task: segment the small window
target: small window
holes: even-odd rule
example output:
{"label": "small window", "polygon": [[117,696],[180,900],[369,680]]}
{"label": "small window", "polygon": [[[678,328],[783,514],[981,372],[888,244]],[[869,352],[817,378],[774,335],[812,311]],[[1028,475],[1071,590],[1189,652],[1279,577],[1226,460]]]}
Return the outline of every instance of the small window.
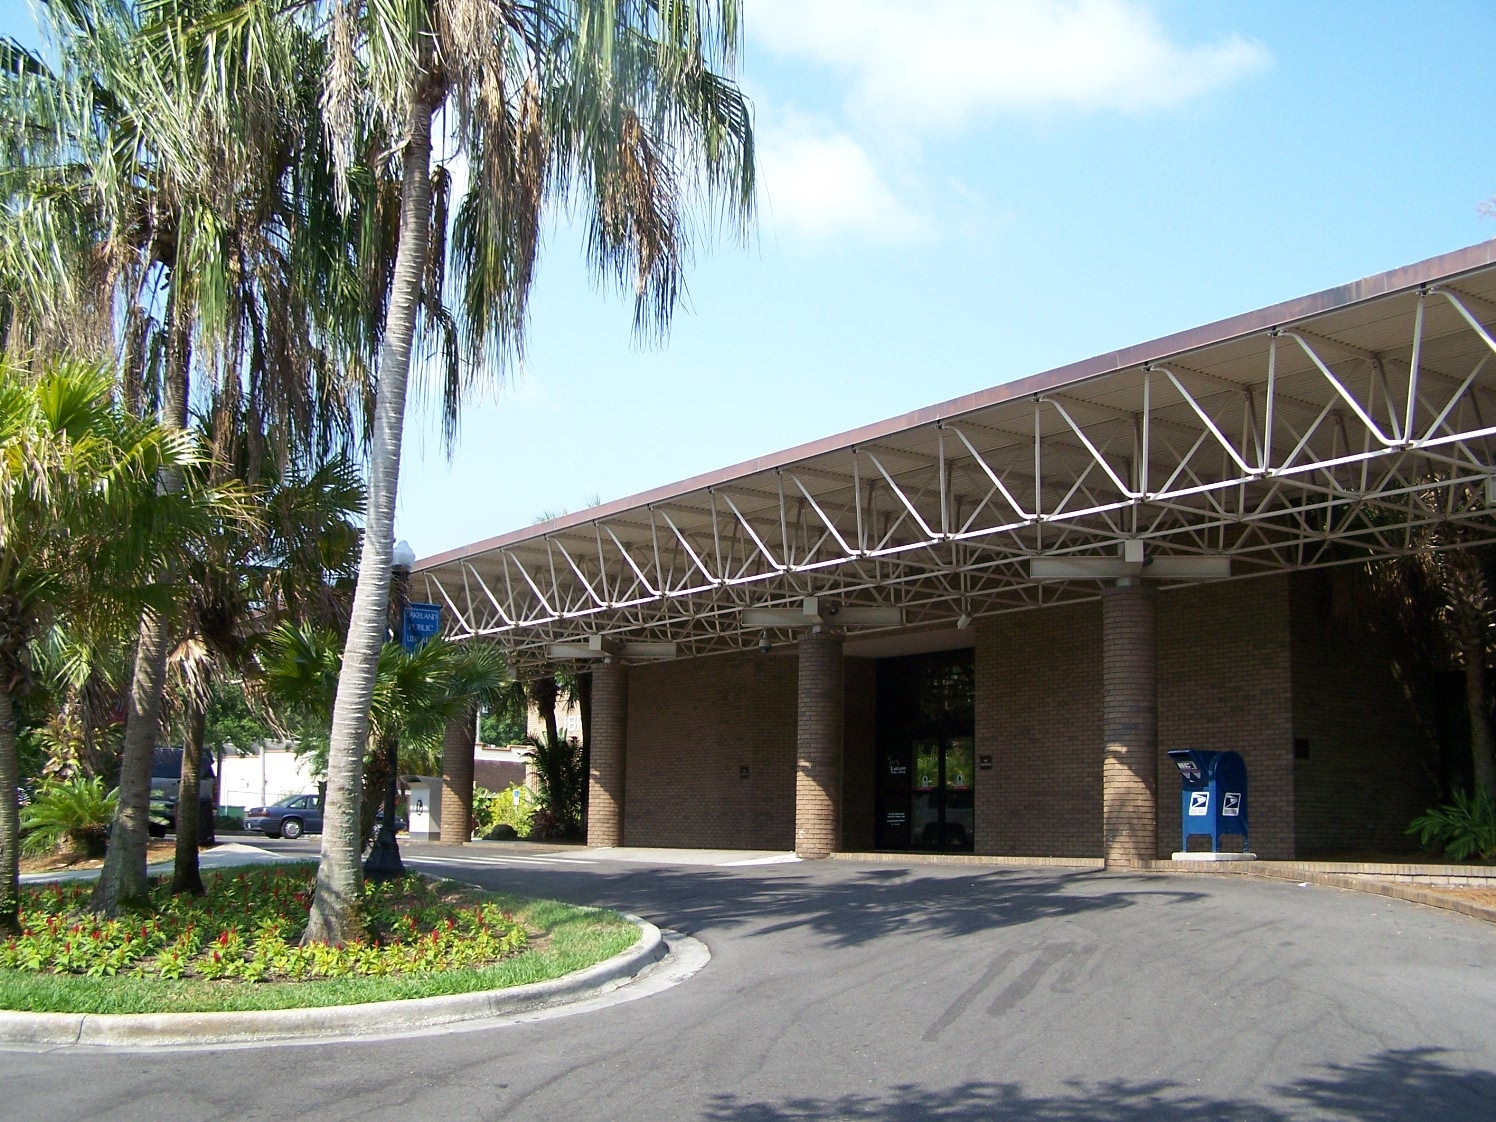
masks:
{"label": "small window", "polygon": [[298,809],[306,809],[308,801],[308,796],[303,796],[292,800],[288,805],[289,808]]}

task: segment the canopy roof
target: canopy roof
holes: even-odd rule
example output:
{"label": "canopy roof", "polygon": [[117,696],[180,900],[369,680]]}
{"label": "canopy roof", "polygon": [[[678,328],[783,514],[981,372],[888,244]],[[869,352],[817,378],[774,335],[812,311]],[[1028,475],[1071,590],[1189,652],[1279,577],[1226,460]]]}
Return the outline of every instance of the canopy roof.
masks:
{"label": "canopy roof", "polygon": [[1097,597],[1106,579],[1131,573],[1173,584],[1212,575],[1236,578],[1403,554],[1416,549],[1496,540],[1496,454],[1496,244],[1494,240],[1347,285],[1070,365],[424,559],[416,565],[412,586],[446,609],[450,634],[498,639],[521,667],[585,654],[574,642],[622,656],[706,654],[792,637],[788,627],[765,629],[763,608],[841,614],[850,631],[947,628],[975,617]]}

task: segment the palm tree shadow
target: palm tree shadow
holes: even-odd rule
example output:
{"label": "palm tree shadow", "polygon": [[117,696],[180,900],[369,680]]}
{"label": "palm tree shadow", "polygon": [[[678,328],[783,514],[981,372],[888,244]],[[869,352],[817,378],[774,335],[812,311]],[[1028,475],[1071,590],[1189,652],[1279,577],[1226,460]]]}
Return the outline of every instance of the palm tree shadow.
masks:
{"label": "palm tree shadow", "polygon": [[1457,1066],[1440,1058],[1440,1049],[1384,1051],[1357,1063],[1325,1066],[1320,1074],[1284,1087],[1266,1089],[1257,1101],[1212,1095],[1168,1081],[1117,1080],[1071,1084],[1067,1092],[1051,1095],[1029,1095],[1018,1083],[968,1082],[942,1089],[912,1084],[897,1085],[884,1094],[851,1094],[833,1098],[792,1097],[774,1101],[755,1101],[730,1093],[715,1094],[701,1117],[706,1122],[824,1122],[852,1118],[884,1122],[1246,1122],[1282,1122],[1310,1118],[1386,1122],[1437,1119],[1441,1122],[1490,1122],[1496,1100],[1496,1073]]}

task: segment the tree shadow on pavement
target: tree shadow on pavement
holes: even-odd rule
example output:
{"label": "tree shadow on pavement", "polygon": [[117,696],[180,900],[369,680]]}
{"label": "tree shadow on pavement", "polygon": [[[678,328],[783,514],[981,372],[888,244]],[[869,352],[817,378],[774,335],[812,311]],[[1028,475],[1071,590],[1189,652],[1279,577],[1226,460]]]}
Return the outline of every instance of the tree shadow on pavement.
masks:
{"label": "tree shadow on pavement", "polygon": [[1457,1067],[1440,1059],[1440,1049],[1383,1052],[1355,1064],[1327,1066],[1321,1075],[1283,1087],[1263,1089],[1260,1101],[1218,1097],[1168,1081],[1112,1081],[1074,1085],[1059,1095],[1031,1095],[1013,1083],[968,1082],[943,1090],[914,1085],[897,1085],[884,1095],[852,1094],[834,1098],[789,1098],[774,1102],[751,1101],[729,1093],[715,1095],[703,1116],[704,1122],[824,1122],[852,1118],[886,1122],[1123,1122],[1287,1122],[1303,1119],[1354,1119],[1358,1122],[1408,1122],[1431,1118],[1443,1122],[1489,1122],[1496,1108],[1496,1073]]}
{"label": "tree shadow on pavement", "polygon": [[891,933],[959,936],[1058,917],[1113,911],[1145,902],[1170,905],[1202,899],[1202,891],[1158,887],[1157,880],[1097,876],[1090,874],[1040,874],[994,870],[934,875],[896,870],[851,870],[823,867],[807,872],[780,866],[752,874],[699,868],[603,871],[593,867],[583,874],[505,868],[501,873],[473,871],[471,878],[494,887],[620,908],[692,935],[729,928],[750,936],[799,929],[813,931],[838,946],[860,946]]}

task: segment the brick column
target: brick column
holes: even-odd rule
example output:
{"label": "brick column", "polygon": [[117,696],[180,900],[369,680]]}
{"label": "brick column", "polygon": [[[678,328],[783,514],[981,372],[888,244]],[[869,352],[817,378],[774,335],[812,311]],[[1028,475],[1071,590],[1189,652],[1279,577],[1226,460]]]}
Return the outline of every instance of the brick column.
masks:
{"label": "brick column", "polygon": [[842,775],[844,694],[842,640],[828,631],[817,628],[805,634],[799,642],[795,852],[803,858],[822,858],[840,847],[840,806]]}
{"label": "brick column", "polygon": [[442,765],[442,787],[440,817],[440,839],[448,844],[461,845],[470,839],[472,828],[472,804],[474,780],[474,759],[476,735],[476,713],[470,709],[449,720],[444,731]]}
{"label": "brick column", "polygon": [[590,727],[588,737],[590,768],[587,833],[587,845],[610,847],[623,844],[628,675],[626,666],[616,661],[604,661],[594,666],[592,673]]}
{"label": "brick column", "polygon": [[1133,866],[1156,858],[1157,694],[1154,596],[1152,590],[1133,578],[1134,583],[1105,589],[1102,602],[1103,686],[1103,798],[1104,854],[1107,866]]}

